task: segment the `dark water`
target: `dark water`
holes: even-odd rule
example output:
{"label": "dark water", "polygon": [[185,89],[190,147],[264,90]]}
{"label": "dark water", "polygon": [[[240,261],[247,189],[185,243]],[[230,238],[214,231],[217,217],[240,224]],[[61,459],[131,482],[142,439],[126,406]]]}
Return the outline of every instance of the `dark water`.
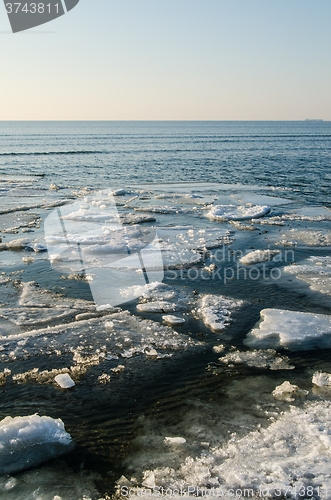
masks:
{"label": "dark water", "polygon": [[45,175],[47,187],[50,182],[77,186],[82,185],[93,187],[113,186],[136,182],[159,182],[200,181],[287,187],[294,191],[293,195],[301,199],[324,203],[330,203],[331,163],[331,122],[106,122],[0,122],[0,174],[14,174]]}

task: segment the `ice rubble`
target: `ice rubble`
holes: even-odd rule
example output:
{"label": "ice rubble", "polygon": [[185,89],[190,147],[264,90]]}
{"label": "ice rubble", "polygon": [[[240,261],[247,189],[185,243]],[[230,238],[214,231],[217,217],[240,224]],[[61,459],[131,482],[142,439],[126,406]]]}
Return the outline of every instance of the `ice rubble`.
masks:
{"label": "ice rubble", "polygon": [[280,251],[278,250],[273,250],[267,249],[269,250],[256,250],[245,255],[238,261],[241,263],[247,265],[253,265],[258,263],[265,262],[273,260],[276,255],[280,253]]}
{"label": "ice rubble", "polygon": [[280,346],[307,348],[311,344],[319,346],[331,345],[331,315],[326,315],[300,312],[274,309],[265,309],[260,312],[261,322],[248,333],[244,342],[248,347],[272,347],[276,348]]}
{"label": "ice rubble", "polygon": [[72,440],[69,434],[65,430],[62,420],[44,416],[41,417],[35,414],[30,416],[13,418],[8,416],[0,422],[0,474],[12,474],[28,468],[34,467],[53,458],[69,451],[72,446]]}
{"label": "ice rubble", "polygon": [[54,379],[55,381],[61,388],[66,389],[71,388],[75,386],[75,382],[72,379],[68,373],[58,374]]}
{"label": "ice rubble", "polygon": [[185,204],[201,205],[205,205],[211,203],[215,198],[208,196],[208,197],[190,193],[170,193],[166,194],[164,193],[155,195],[155,199],[161,199],[170,200],[171,202]]}
{"label": "ice rubble", "polygon": [[216,205],[209,208],[211,209],[205,214],[208,218],[212,220],[225,221],[231,220],[238,221],[248,219],[253,219],[262,217],[270,212],[270,206],[255,205],[257,206],[246,206],[224,205]]}
{"label": "ice rubble", "polygon": [[284,272],[295,275],[296,279],[303,281],[308,284],[311,290],[325,294],[331,295],[331,256],[312,256],[301,263],[284,267]]}
{"label": "ice rubble", "polygon": [[237,351],[231,352],[224,356],[219,358],[219,361],[226,364],[233,363],[240,363],[245,364],[250,367],[264,368],[268,368],[272,370],[290,370],[295,368],[294,366],[289,364],[289,358],[286,356],[282,356],[278,355],[276,351],[272,349],[266,349],[268,350],[263,350],[243,351],[245,352]]}
{"label": "ice rubble", "polygon": [[196,311],[196,315],[202,318],[205,324],[213,330],[218,331],[223,330],[232,320],[231,316],[232,312],[237,310],[244,305],[244,301],[231,299],[221,296],[208,294],[203,296],[199,302]]}
{"label": "ice rubble", "polygon": [[[187,457],[177,469],[169,467],[159,467],[151,471],[145,471],[144,476],[154,474],[156,487],[173,490],[186,491],[186,497],[196,496],[197,489],[205,491],[204,495],[219,496],[225,498],[241,497],[270,498],[284,497],[298,499],[303,497],[302,492],[310,491],[321,498],[329,498],[327,494],[331,487],[331,481],[329,468],[331,444],[331,419],[330,402],[306,402],[303,407],[292,407],[281,415],[266,428],[250,432],[242,438],[237,438],[234,434],[226,444],[214,446],[204,451],[199,458]],[[191,487],[191,496],[187,491]],[[139,489],[135,498],[139,497]]]}

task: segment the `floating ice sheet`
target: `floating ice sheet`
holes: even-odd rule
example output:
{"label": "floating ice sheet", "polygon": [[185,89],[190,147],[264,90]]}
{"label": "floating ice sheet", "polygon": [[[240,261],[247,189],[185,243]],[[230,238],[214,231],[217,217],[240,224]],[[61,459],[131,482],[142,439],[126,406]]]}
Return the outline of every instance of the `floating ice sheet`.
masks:
{"label": "floating ice sheet", "polygon": [[25,417],[18,417],[12,418],[9,416],[0,422],[0,474],[9,474],[13,473],[36,466],[53,458],[67,452],[71,449],[72,443],[71,437],[65,430],[62,420],[44,416],[32,415]]}
{"label": "floating ice sheet", "polygon": [[283,346],[296,348],[309,348],[312,344],[316,347],[331,346],[331,316],[326,315],[274,309],[265,309],[260,312],[261,320],[258,326],[252,329],[248,334],[244,342],[247,345],[251,347],[275,347]]}
{"label": "floating ice sheet", "polygon": [[[169,327],[149,320],[145,320],[131,315],[126,311],[98,318],[93,318],[57,326],[30,331],[19,334],[13,334],[0,340],[0,359],[5,362],[10,360],[23,359],[49,354],[73,354],[73,363],[91,365],[97,364],[109,358],[114,360],[114,357],[130,358],[134,356],[144,356],[146,352],[156,348],[158,353],[167,354],[192,348],[201,344],[194,341],[188,336],[180,334]],[[108,328],[111,321],[112,327]]]}

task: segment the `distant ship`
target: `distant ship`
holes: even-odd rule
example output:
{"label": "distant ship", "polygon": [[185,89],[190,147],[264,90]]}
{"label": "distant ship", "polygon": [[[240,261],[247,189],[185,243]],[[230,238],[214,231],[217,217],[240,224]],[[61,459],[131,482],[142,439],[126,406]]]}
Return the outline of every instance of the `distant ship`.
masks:
{"label": "distant ship", "polygon": [[322,122],[325,120],[321,119],[307,119],[304,121],[309,122]]}

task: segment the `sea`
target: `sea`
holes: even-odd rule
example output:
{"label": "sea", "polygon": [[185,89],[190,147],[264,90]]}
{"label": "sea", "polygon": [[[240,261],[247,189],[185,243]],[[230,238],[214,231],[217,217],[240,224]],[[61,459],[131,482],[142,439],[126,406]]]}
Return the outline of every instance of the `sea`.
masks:
{"label": "sea", "polygon": [[294,122],[158,121],[0,122],[0,500],[98,500],[132,498],[302,498],[331,499],[331,426],[331,122],[313,121]]}

